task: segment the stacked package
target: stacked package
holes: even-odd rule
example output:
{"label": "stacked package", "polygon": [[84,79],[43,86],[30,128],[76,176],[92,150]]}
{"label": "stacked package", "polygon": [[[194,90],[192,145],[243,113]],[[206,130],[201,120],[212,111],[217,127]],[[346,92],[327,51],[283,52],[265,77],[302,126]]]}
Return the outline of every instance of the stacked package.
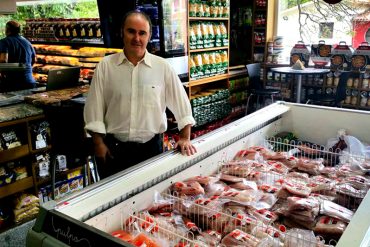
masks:
{"label": "stacked package", "polygon": [[193,111],[193,115],[195,119],[197,126],[201,126],[216,120],[221,119],[230,114],[231,110],[231,107],[229,103],[229,89],[211,89],[192,96],[191,103]]}
{"label": "stacked package", "polygon": [[28,194],[24,193],[15,198],[14,203],[14,207],[13,211],[14,215],[14,222],[17,224],[27,221],[36,217],[39,211],[39,199],[35,196],[31,194]]}

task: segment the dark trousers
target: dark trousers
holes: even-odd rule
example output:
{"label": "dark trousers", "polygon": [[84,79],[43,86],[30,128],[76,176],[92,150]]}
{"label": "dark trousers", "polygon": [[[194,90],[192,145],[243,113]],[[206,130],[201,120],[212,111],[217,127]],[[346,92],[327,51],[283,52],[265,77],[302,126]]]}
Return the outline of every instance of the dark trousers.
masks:
{"label": "dark trousers", "polygon": [[97,166],[100,178],[102,179],[128,168],[163,152],[163,145],[162,134],[155,135],[152,139],[145,143],[127,142],[122,142],[118,140],[112,135],[108,134],[104,141],[111,153],[112,158],[107,158],[105,162],[100,159],[97,159]]}

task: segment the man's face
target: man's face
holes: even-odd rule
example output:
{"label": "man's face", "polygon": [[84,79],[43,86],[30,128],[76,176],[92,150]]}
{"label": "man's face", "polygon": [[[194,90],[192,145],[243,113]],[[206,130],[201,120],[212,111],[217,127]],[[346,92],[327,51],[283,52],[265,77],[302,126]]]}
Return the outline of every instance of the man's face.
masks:
{"label": "man's face", "polygon": [[141,58],[145,55],[146,47],[150,39],[150,27],[148,22],[143,16],[134,14],[130,16],[126,19],[125,24],[123,28],[123,36],[124,48],[126,55],[138,58]]}

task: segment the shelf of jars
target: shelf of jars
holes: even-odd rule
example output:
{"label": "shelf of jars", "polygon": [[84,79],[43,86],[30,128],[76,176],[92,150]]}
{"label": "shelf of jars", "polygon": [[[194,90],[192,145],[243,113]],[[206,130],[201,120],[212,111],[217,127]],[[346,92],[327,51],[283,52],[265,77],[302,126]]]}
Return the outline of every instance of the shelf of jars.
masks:
{"label": "shelf of jars", "polygon": [[30,19],[26,20],[26,24],[23,31],[23,35],[29,40],[33,43],[59,43],[79,44],[90,45],[103,45],[103,37],[101,31],[101,26],[99,18],[75,18],[71,19],[61,18],[37,18],[35,19]]}

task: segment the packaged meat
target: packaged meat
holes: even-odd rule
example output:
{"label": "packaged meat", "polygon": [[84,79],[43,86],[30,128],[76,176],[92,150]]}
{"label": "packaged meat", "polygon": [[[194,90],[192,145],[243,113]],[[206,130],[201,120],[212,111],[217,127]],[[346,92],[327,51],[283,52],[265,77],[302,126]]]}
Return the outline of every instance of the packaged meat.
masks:
{"label": "packaged meat", "polygon": [[207,246],[213,247],[217,247],[220,244],[222,237],[221,233],[213,230],[207,230],[202,232],[201,232],[199,236],[197,236],[197,239],[207,244]]}
{"label": "packaged meat", "polygon": [[250,166],[243,164],[232,162],[228,162],[227,164],[223,165],[221,169],[221,173],[239,177],[247,177],[251,171],[252,169]]}
{"label": "packaged meat", "polygon": [[270,160],[266,162],[271,166],[270,170],[274,171],[280,174],[287,174],[289,172],[289,168],[285,166],[282,162],[274,160]]}
{"label": "packaged meat", "polygon": [[231,214],[232,216],[226,226],[224,230],[224,232],[228,233],[234,230],[235,229],[239,229],[247,233],[251,233],[254,228],[258,225],[265,225],[265,224],[261,222],[254,216],[250,214],[248,214],[244,212],[238,212],[240,213],[235,213]]}
{"label": "packaged meat", "polygon": [[253,205],[260,199],[262,195],[260,191],[248,190],[239,191],[234,189],[230,189],[230,190],[224,192],[220,195],[220,199],[222,199],[227,200],[236,204],[245,205],[245,206],[249,205]]}
{"label": "packaged meat", "polygon": [[245,179],[243,179],[243,181],[235,183],[229,184],[230,187],[235,189],[242,190],[253,190],[257,191],[258,190],[257,185],[254,181],[249,181]]}
{"label": "packaged meat", "polygon": [[[221,181],[216,181],[218,182],[207,184],[209,185],[205,186],[205,193],[207,197],[218,196],[224,191],[226,191],[228,188],[227,184]],[[228,175],[223,175],[226,176],[230,176]],[[236,178],[235,176],[234,178]],[[238,179],[240,179],[239,177]]]}
{"label": "packaged meat", "polygon": [[311,192],[311,189],[305,185],[293,180],[287,181],[289,180],[286,180],[283,185],[284,190],[285,189],[292,194],[304,197],[308,197]]}
{"label": "packaged meat", "polygon": [[290,169],[292,169],[296,167],[297,167],[298,160],[299,159],[293,156],[289,156],[285,159],[280,159],[279,161],[281,162]]}
{"label": "packaged meat", "polygon": [[287,231],[285,240],[284,245],[284,246],[289,247],[295,247],[299,246],[310,247],[317,247],[317,240],[312,230],[306,230],[294,228]]}
{"label": "packaged meat", "polygon": [[194,196],[202,194],[205,194],[204,188],[197,182],[195,181],[190,181],[186,182],[178,182],[174,183],[171,190],[179,195]]}
{"label": "packaged meat", "polygon": [[298,169],[312,175],[316,175],[320,174],[320,170],[324,168],[323,160],[322,158],[316,159],[300,158],[298,162],[297,167]]}
{"label": "packaged meat", "polygon": [[258,160],[260,156],[258,152],[256,150],[248,149],[246,150],[242,150],[238,151],[233,160],[237,161],[246,160]]}
{"label": "packaged meat", "polygon": [[314,231],[316,234],[331,235],[341,235],[344,231],[347,225],[347,224],[340,220],[336,218],[328,216],[320,216],[318,220],[316,226],[315,225]]}
{"label": "packaged meat", "polygon": [[319,201],[317,199],[310,197],[306,198],[294,197],[289,197],[287,198],[288,204],[288,209],[289,211],[298,210],[312,210],[319,209],[320,205]]}
{"label": "packaged meat", "polygon": [[352,219],[354,212],[348,209],[333,202],[327,200],[323,200],[322,202],[321,200],[320,213],[321,214],[337,218],[347,223]]}
{"label": "packaged meat", "polygon": [[254,247],[259,245],[257,244],[261,241],[255,237],[238,229],[235,229],[224,237],[221,242],[223,245],[228,246],[247,246]]}
{"label": "packaged meat", "polygon": [[242,182],[244,179],[240,177],[238,177],[231,175],[221,173],[220,178],[220,180],[226,182],[231,183],[235,183]]}
{"label": "packaged meat", "polygon": [[132,241],[131,243],[135,246],[142,247],[140,246],[153,247],[160,247],[164,246],[158,243],[152,238],[144,233],[139,233]]}
{"label": "packaged meat", "polygon": [[196,177],[191,177],[185,180],[185,182],[188,182],[195,181],[204,186],[208,185],[209,183],[217,181],[218,179],[214,177],[206,176],[194,176]]}
{"label": "packaged meat", "polygon": [[258,219],[262,221],[263,223],[268,224],[269,224],[277,220],[278,218],[277,214],[276,214],[273,212],[266,209],[262,209],[258,210],[252,210],[250,211],[252,215],[253,215]]}
{"label": "packaged meat", "polygon": [[127,242],[132,242],[132,241],[134,237],[129,233],[123,230],[119,230],[112,232],[111,235],[120,239]]}

